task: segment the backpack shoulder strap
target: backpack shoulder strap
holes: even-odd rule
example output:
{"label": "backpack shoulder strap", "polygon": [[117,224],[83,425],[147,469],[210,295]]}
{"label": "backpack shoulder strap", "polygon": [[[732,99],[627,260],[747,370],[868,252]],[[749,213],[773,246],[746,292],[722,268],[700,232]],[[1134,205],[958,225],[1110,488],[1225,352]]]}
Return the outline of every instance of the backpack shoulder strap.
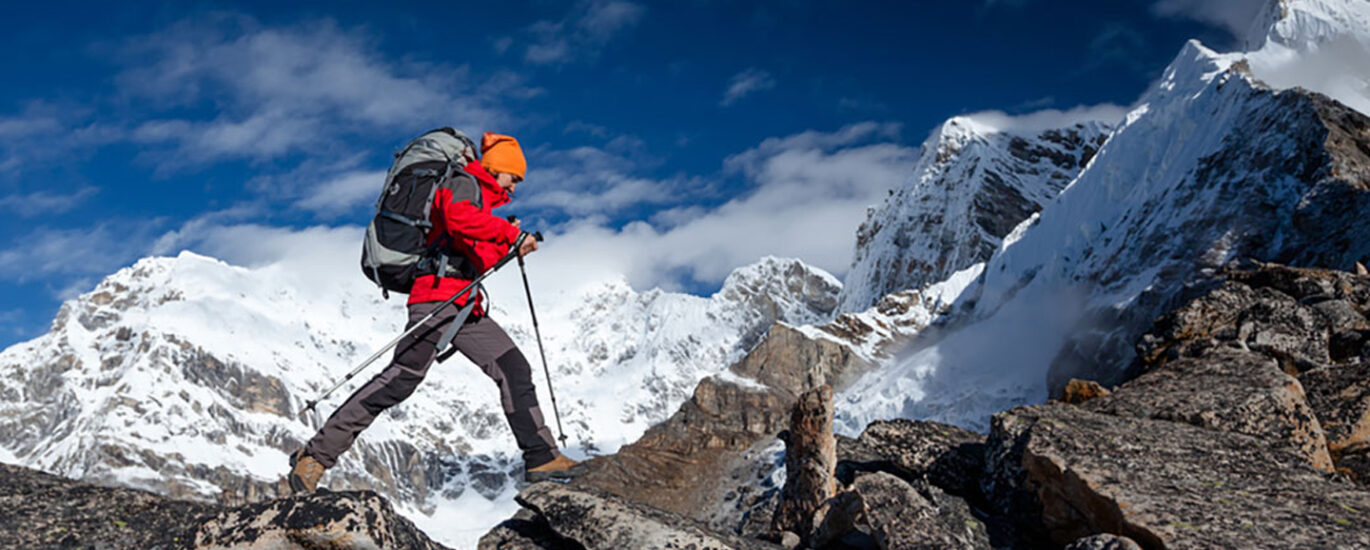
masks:
{"label": "backpack shoulder strap", "polygon": [[444,179],[444,183],[452,192],[452,203],[464,201],[470,202],[478,208],[483,210],[483,195],[479,181],[475,176],[458,166],[452,164],[447,167],[449,172]]}

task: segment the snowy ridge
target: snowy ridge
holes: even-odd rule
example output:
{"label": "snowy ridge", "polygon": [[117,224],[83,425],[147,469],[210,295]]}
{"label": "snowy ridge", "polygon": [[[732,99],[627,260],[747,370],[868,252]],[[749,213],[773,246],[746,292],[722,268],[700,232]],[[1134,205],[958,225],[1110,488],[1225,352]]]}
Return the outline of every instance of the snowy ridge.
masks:
{"label": "snowy ridge", "polygon": [[1251,52],[1243,57],[1253,75],[1267,85],[1279,89],[1304,88],[1325,94],[1365,114],[1370,114],[1370,30],[1370,2],[1363,0],[1272,0],[1258,19],[1248,39]]}
{"label": "snowy ridge", "polygon": [[[1049,383],[1076,375],[1108,381],[1129,363],[1136,335],[1190,284],[1213,276],[1220,265],[1237,258],[1254,257],[1345,269],[1370,254],[1362,205],[1326,166],[1327,129],[1320,113],[1341,108],[1297,90],[1274,89],[1253,74],[1255,59],[1270,53],[1219,54],[1191,40],[1089,164],[1049,206],[1016,229],[985,267],[983,281],[961,297],[968,313],[937,341],[926,341],[887,368],[871,373],[843,393],[837,422],[853,434],[871,420],[899,416],[938,419],[981,429],[993,412],[1046,399]],[[1366,3],[1292,1],[1275,31],[1284,42],[1323,45],[1347,39],[1299,15],[1304,7],[1333,7],[1338,21],[1363,15]],[[1363,82],[1370,74],[1369,69],[1348,76]],[[1360,28],[1355,42],[1363,44],[1366,28]]]}
{"label": "snowy ridge", "polygon": [[[286,454],[312,435],[317,423],[381,365],[374,366],[322,404],[307,424],[293,417],[305,402],[402,329],[403,305],[384,301],[362,277],[345,277],[340,285],[319,284],[311,274],[280,266],[244,269],[189,252],[174,258],[148,258],[107,278],[94,291],[65,303],[49,334],[0,352],[0,446],[7,461],[73,477],[140,487],[180,497],[254,499],[273,494],[286,466]],[[722,370],[774,321],[811,322],[829,317],[841,285],[831,276],[792,260],[768,258],[734,273],[717,295],[707,298],[658,291],[636,292],[621,281],[549,294],[539,306],[543,333],[573,456],[612,451],[673,411],[701,378]],[[512,501],[520,462],[491,383],[460,356],[432,368],[416,394],[380,417],[323,481],[338,487],[376,489],[439,540],[464,548],[517,507]],[[493,285],[495,316],[536,363],[536,351],[526,309],[503,273]],[[540,399],[547,403],[546,387],[539,378]]]}
{"label": "snowy ridge", "polygon": [[954,273],[987,260],[1012,228],[1052,200],[1093,156],[1110,131],[1110,122],[1087,122],[1043,130],[1002,128],[974,117],[954,117],[939,127],[923,144],[920,159],[909,184],[893,192],[879,207],[870,210],[859,230],[851,269],[846,277],[840,310],[846,312],[863,311],[891,292],[918,288],[947,279]]}

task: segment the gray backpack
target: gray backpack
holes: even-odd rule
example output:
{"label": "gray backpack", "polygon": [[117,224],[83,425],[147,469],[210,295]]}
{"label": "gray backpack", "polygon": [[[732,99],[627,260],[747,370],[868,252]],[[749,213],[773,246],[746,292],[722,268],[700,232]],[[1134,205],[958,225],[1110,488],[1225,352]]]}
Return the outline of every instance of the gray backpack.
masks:
{"label": "gray backpack", "polygon": [[[452,128],[442,128],[430,131],[413,140],[395,156],[395,160],[387,174],[384,187],[377,201],[375,214],[367,228],[361,256],[361,267],[367,277],[382,288],[382,293],[387,299],[390,291],[408,294],[417,277],[427,272],[446,273],[449,259],[445,254],[428,245],[428,234],[432,226],[429,217],[434,197],[439,187],[451,187],[464,183],[475,184],[475,179],[462,168],[477,158],[477,150],[469,138]],[[474,201],[479,202],[481,195],[477,189]]]}

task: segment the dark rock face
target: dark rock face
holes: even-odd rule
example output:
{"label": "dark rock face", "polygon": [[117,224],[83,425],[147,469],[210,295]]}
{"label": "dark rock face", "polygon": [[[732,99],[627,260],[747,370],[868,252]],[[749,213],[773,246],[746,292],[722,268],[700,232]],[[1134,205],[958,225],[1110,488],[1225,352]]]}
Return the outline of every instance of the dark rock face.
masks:
{"label": "dark rock face", "polygon": [[[1195,299],[1161,318],[1139,344],[1139,371],[1169,371],[1173,374],[1144,375],[1132,384],[1149,379],[1172,378],[1177,371],[1171,365],[1185,365],[1181,370],[1192,371],[1193,359],[1204,363],[1207,374],[1189,373],[1219,384],[1216,373],[1226,370],[1226,391],[1204,392],[1198,387],[1209,383],[1196,378],[1190,385],[1192,395],[1227,400],[1225,407],[1210,402],[1208,409],[1225,408],[1226,412],[1210,412],[1206,417],[1216,422],[1219,415],[1226,415],[1225,428],[1263,437],[1279,430],[1292,437],[1275,437],[1300,447],[1315,465],[1341,467],[1345,458],[1359,455],[1370,443],[1370,351],[1366,345],[1366,313],[1370,311],[1370,278],[1341,271],[1290,267],[1272,264],[1246,263],[1227,267],[1228,280],[1208,294]],[[1297,388],[1266,368],[1241,368],[1235,364],[1211,360],[1207,356],[1229,356],[1247,349],[1276,363],[1281,371],[1297,379]],[[1232,428],[1231,421],[1265,423],[1265,427]],[[1265,416],[1255,414],[1257,393],[1263,393]],[[1304,407],[1298,404],[1300,392],[1313,418],[1305,420]],[[1278,420],[1267,415],[1276,409],[1283,409]],[[1248,397],[1236,399],[1244,391]]]}
{"label": "dark rock face", "polygon": [[167,498],[139,490],[98,486],[0,463],[0,546],[10,548],[80,547],[85,548],[168,548],[355,549],[402,548],[437,550],[444,548],[431,540],[406,519],[396,514],[386,500],[371,492],[319,493],[290,497],[231,508]]}
{"label": "dark rock face", "polygon": [[0,464],[0,548],[87,547],[126,548],[190,548],[197,523],[214,514],[214,507],[206,504],[168,499],[143,491],[105,487],[76,481],[12,465]]}
{"label": "dark rock face", "polygon": [[1370,361],[1346,366],[1329,366],[1302,373],[1299,377],[1308,395],[1309,402],[1319,414],[1330,452],[1335,455],[1349,454],[1370,451]]}
{"label": "dark rock face", "polygon": [[1330,480],[1306,463],[1306,458],[1247,435],[1201,428],[1177,422],[1103,414],[1060,403],[1020,408],[996,415],[989,443],[993,457],[985,489],[1011,513],[1019,513],[1024,539],[1064,544],[1095,533],[1114,533],[1129,537],[1147,548],[1200,547],[1370,547],[1370,493],[1344,482]]}
{"label": "dark rock face", "polygon": [[976,518],[963,500],[950,497],[933,486],[926,489],[931,498],[926,497],[909,484],[890,474],[879,472],[859,477],[851,489],[861,515],[862,521],[881,548],[957,548],[968,549],[991,548],[985,526]]}
{"label": "dark rock face", "polygon": [[520,509],[513,517],[501,523],[481,538],[477,546],[478,550],[584,550],[583,546],[576,542],[563,538],[555,533],[545,519],[528,509]]}
{"label": "dark rock face", "polygon": [[878,457],[879,462],[868,462],[854,466],[865,469],[888,471],[906,480],[922,480],[961,498],[972,498],[978,494],[978,478],[983,468],[985,436],[961,428],[936,422],[897,419],[889,421],[878,421],[868,425],[857,441],[867,456]]}
{"label": "dark rock face", "polygon": [[481,540],[481,548],[582,548],[593,550],[692,548],[702,550],[713,549],[764,550],[780,548],[764,542],[711,531],[698,522],[630,501],[589,487],[563,485],[555,483],[539,483],[524,489],[517,498],[518,502],[534,515],[529,519],[517,520],[530,523],[541,522],[549,531],[534,531],[536,536],[552,542],[544,547],[532,537],[520,538],[509,534],[518,528],[507,522]]}

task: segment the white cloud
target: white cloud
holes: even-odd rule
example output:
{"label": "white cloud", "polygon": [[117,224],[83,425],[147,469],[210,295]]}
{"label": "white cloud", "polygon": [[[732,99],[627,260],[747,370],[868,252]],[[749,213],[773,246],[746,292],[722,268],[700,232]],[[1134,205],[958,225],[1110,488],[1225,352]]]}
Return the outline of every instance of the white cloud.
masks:
{"label": "white cloud", "polygon": [[20,217],[27,218],[65,213],[81,206],[85,201],[99,192],[97,188],[89,186],[84,186],[76,189],[62,192],[44,191],[0,197],[0,209],[7,209]]}
{"label": "white cloud", "polygon": [[178,147],[174,158],[196,163],[234,157],[269,159],[304,151],[319,154],[344,146],[346,135],[379,130],[403,129],[431,125],[434,119],[461,127],[482,127],[510,122],[508,116],[493,102],[496,97],[525,97],[531,93],[517,76],[502,73],[483,78],[467,68],[383,57],[373,39],[363,30],[341,28],[330,20],[272,29],[245,17],[221,16],[210,21],[185,21],[161,32],[128,41],[119,55],[128,68],[115,79],[125,96],[137,101],[150,101],[162,109],[212,103],[218,115],[211,119],[164,118],[144,121],[130,131],[131,139],[144,143],[170,142]]}
{"label": "white cloud", "polygon": [[23,116],[0,118],[0,139],[10,139],[59,131],[63,126],[55,115],[47,114],[27,114]]}
{"label": "white cloud", "polygon": [[645,162],[651,162],[632,152],[640,147],[631,144],[631,138],[619,137],[609,143],[604,149],[587,146],[566,150],[540,152],[535,168],[530,169],[526,182],[519,190],[518,207],[549,209],[573,216],[616,213],[635,206],[672,204],[682,198],[677,190],[689,187],[701,188],[705,185],[698,179],[680,176],[663,181],[632,175]]}
{"label": "white cloud", "polygon": [[152,222],[140,223],[110,223],[98,224],[90,228],[70,229],[41,228],[13,239],[10,248],[0,251],[0,279],[21,283],[48,278],[69,278],[109,274],[146,253],[145,246],[152,231]]}
{"label": "white cloud", "polygon": [[536,64],[561,64],[596,58],[607,44],[618,34],[636,25],[645,13],[645,7],[630,2],[618,0],[585,0],[576,4],[568,14],[560,20],[544,20],[533,23],[526,29],[532,40],[525,50],[524,60]]}
{"label": "white cloud", "polygon": [[754,93],[771,89],[775,87],[777,81],[767,72],[752,67],[733,76],[730,80],[721,100],[720,105],[725,107],[730,106],[745,97]]}
{"label": "white cloud", "polygon": [[387,171],[379,171],[357,171],[340,174],[309,190],[306,195],[295,203],[297,207],[313,211],[320,214],[332,216],[344,214],[361,205],[376,201]]}
{"label": "white cloud", "polygon": [[549,239],[540,263],[554,265],[557,273],[576,273],[578,277],[626,275],[633,286],[674,288],[689,281],[717,285],[733,269],[768,255],[795,257],[835,273],[844,273],[850,261],[855,230],[864,217],[867,207],[882,200],[889,189],[899,186],[912,170],[917,158],[916,149],[888,142],[897,125],[867,123],[847,127],[833,133],[811,132],[767,140],[757,147],[727,159],[725,169],[748,175],[751,188],[715,209],[693,207],[671,210],[651,222],[635,222],[615,230],[594,219],[570,224]]}
{"label": "white cloud", "polygon": [[1259,12],[1270,0],[1159,0],[1149,8],[1154,15],[1166,17],[1186,18],[1210,24],[1228,30],[1235,38],[1243,38],[1249,30]]}
{"label": "white cloud", "polygon": [[22,337],[29,333],[32,327],[27,326],[26,319],[27,315],[23,309],[9,309],[0,311],[0,327],[6,327],[3,332],[9,338]]}
{"label": "white cloud", "polygon": [[91,113],[91,109],[84,106],[37,100],[28,102],[19,112],[9,116],[0,116],[0,173],[14,175],[26,167],[42,161],[55,161],[69,164],[85,159],[97,147],[118,139],[118,131],[104,123],[82,123]]}
{"label": "white cloud", "polygon": [[[539,295],[579,291],[581,285],[625,277],[638,288],[659,287],[673,289],[692,284],[717,285],[734,269],[769,255],[796,257],[840,275],[848,266],[856,227],[864,218],[867,207],[882,200],[888,189],[901,185],[917,161],[916,149],[893,143],[898,125],[865,123],[830,132],[808,132],[769,140],[724,161],[723,171],[743,175],[748,185],[720,207],[683,206],[661,212],[648,221],[638,221],[619,228],[607,224],[602,216],[588,215],[560,228],[529,261],[530,276],[536,281]],[[101,226],[87,231],[46,232],[23,240],[24,247],[0,252],[0,274],[15,281],[61,273],[78,283],[71,291],[89,290],[92,276],[102,276],[147,254],[172,255],[187,249],[247,267],[269,266],[310,279],[311,284],[356,284],[364,281],[356,266],[363,228],[353,225],[289,228],[251,222],[262,217],[258,207],[248,206],[208,213],[168,231],[157,232],[158,221],[132,227]],[[614,162],[600,151],[588,153],[589,163]],[[519,284],[506,273],[495,282],[503,287]]]}
{"label": "white cloud", "polygon": [[317,273],[325,271],[340,271],[345,264],[350,275],[355,269],[356,276],[361,277],[361,271],[356,266],[360,253],[363,227],[349,225],[333,227],[325,226],[313,226],[299,229],[250,223],[223,223],[214,220],[202,219],[188,224],[180,230],[168,233],[159,240],[152,252],[161,255],[173,255],[183,250],[189,250],[244,267],[255,267],[289,261],[300,266],[301,270]]}
{"label": "white cloud", "polygon": [[1128,112],[1128,108],[1111,104],[1102,104],[1090,106],[1078,106],[1065,111],[1049,109],[1018,115],[1010,115],[998,110],[984,111],[961,116],[981,125],[1000,131],[1031,133],[1064,127],[1080,123],[1096,121],[1112,124],[1119,123]]}

